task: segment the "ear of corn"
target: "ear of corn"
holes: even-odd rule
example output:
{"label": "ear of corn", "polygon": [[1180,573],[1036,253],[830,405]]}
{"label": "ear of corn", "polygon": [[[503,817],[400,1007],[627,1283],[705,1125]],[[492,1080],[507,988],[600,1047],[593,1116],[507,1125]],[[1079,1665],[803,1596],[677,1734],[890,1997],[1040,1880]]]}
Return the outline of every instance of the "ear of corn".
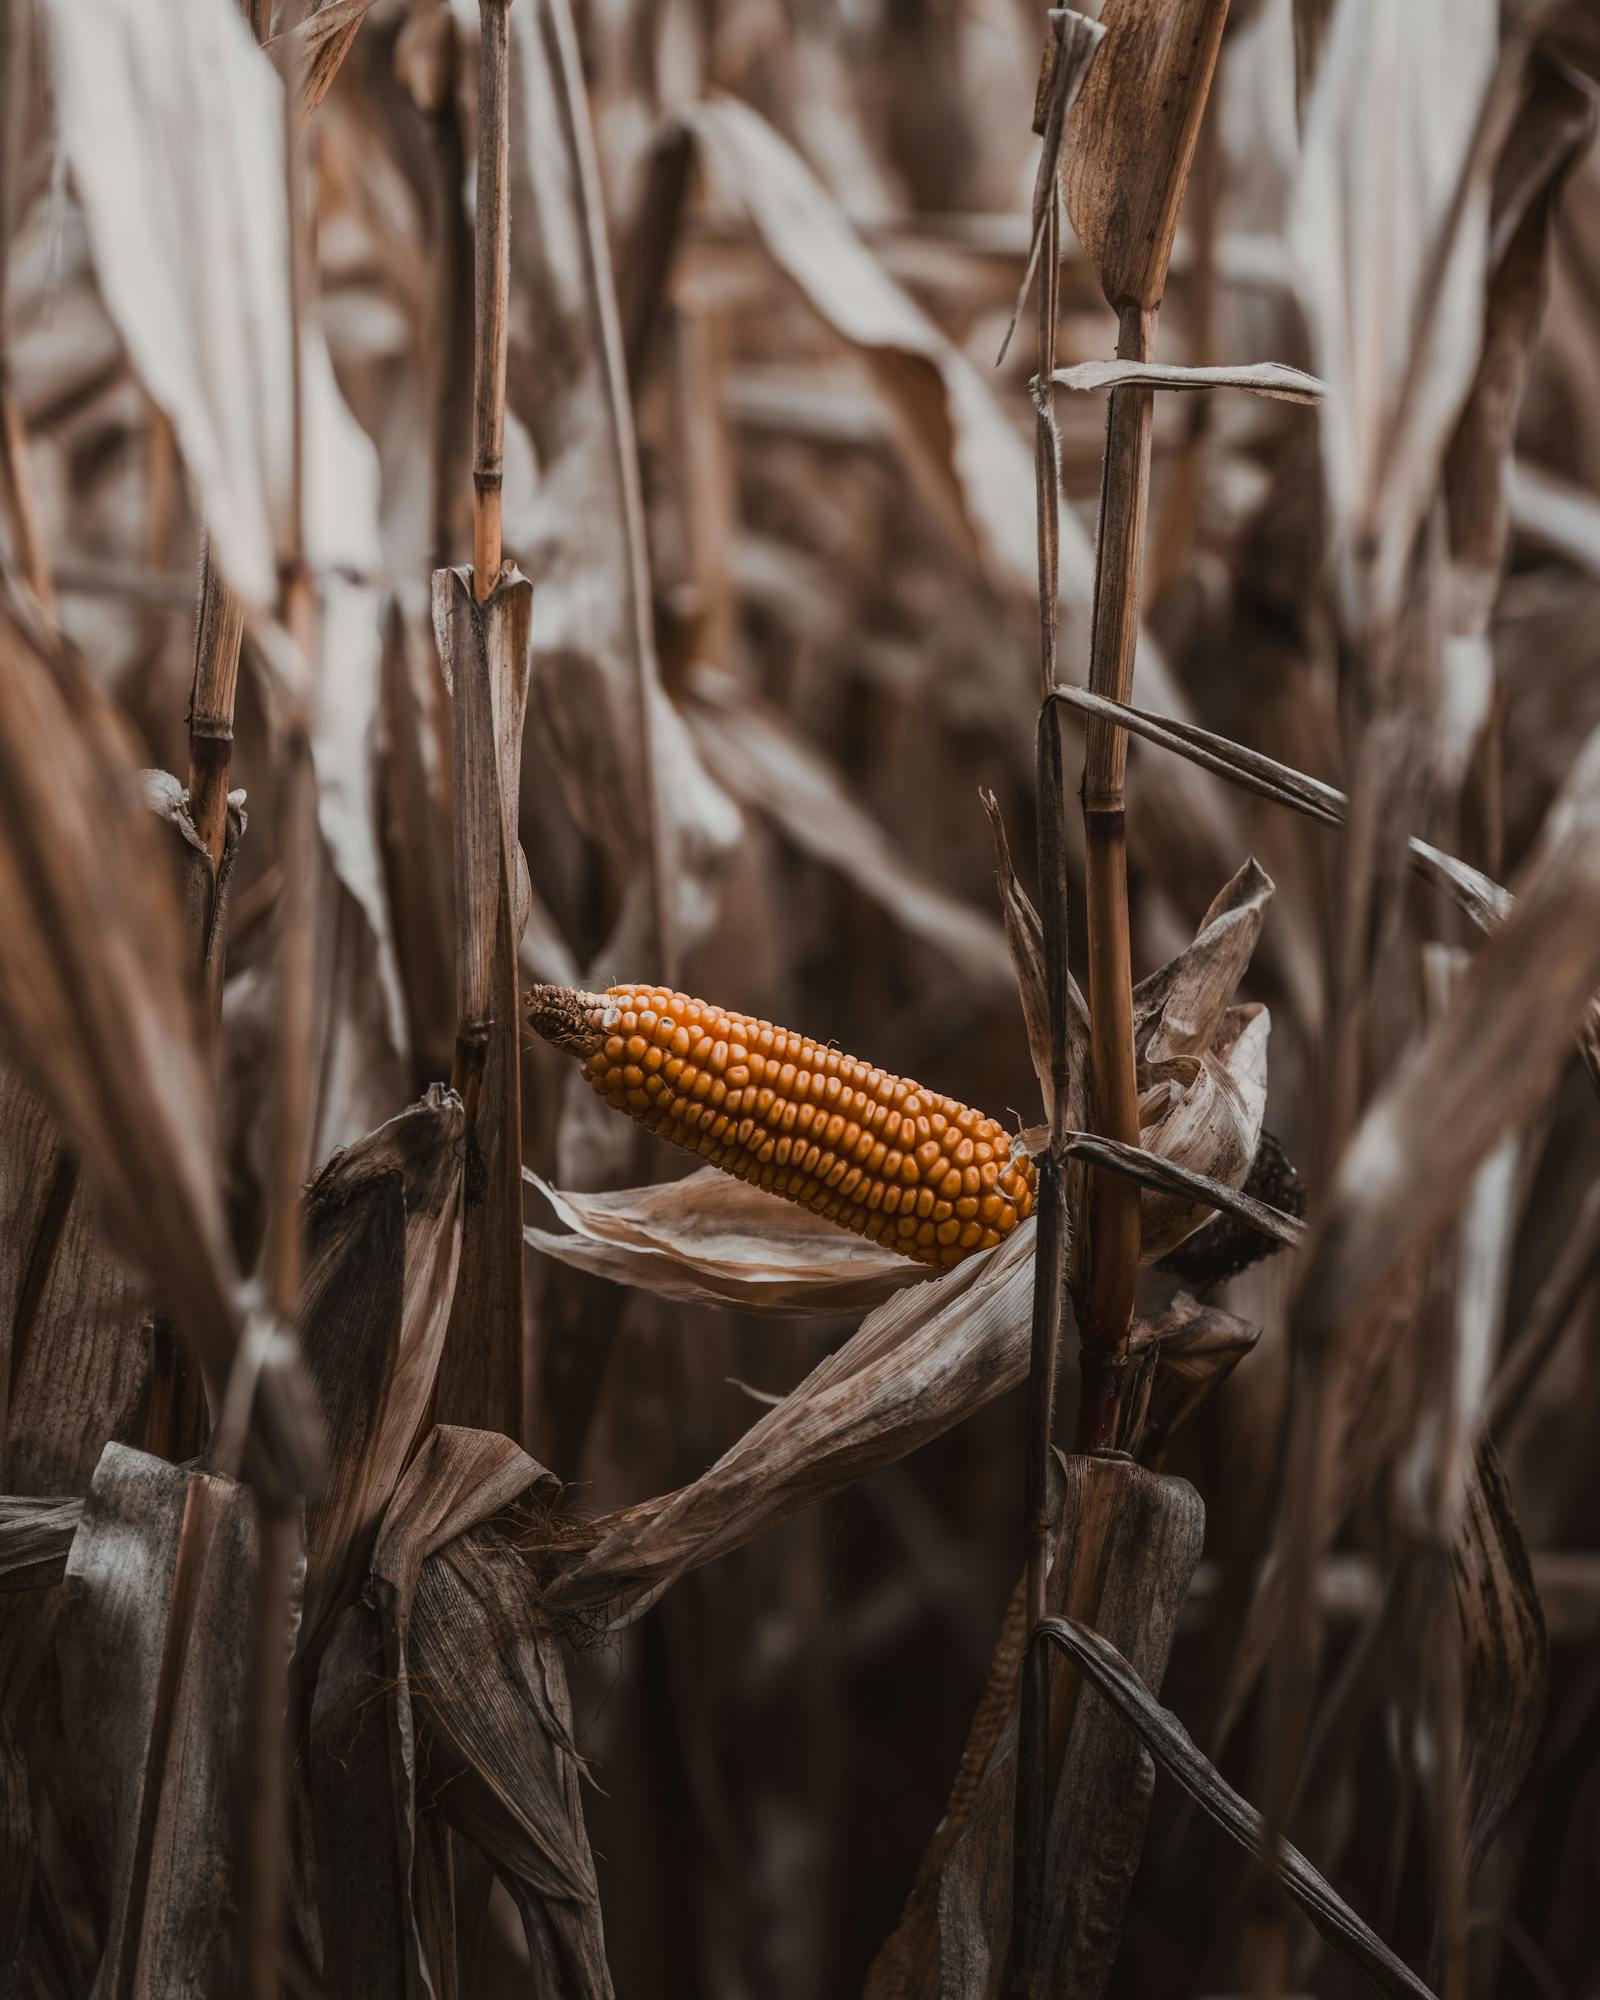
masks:
{"label": "ear of corn", "polygon": [[615,987],[602,994],[536,985],[526,996],[532,1025],[543,1037],[581,1059],[586,1079],[609,1104],[710,1164],[916,1260],[941,1268],[1000,1242],[1033,1207],[1036,1168],[996,1121],[935,1091],[778,1027],[663,988]]}

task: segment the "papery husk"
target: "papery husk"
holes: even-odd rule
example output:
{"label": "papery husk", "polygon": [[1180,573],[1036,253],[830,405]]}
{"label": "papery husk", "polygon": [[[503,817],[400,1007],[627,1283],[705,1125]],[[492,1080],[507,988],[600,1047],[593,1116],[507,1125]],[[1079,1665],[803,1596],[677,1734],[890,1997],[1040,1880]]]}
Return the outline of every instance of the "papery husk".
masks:
{"label": "papery husk", "polygon": [[588,1195],[557,1189],[526,1168],[523,1179],[542,1194],[572,1233],[561,1234],[530,1226],[523,1231],[529,1246],[573,1268],[685,1302],[775,1314],[835,1314],[868,1309],[929,1274],[904,1257],[708,1166],[676,1182]]}

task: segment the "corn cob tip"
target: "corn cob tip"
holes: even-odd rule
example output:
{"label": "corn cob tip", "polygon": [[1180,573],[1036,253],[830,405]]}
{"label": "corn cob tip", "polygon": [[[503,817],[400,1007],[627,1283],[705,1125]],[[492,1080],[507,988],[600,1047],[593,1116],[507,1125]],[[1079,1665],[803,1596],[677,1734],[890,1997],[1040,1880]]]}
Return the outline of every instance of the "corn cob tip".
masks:
{"label": "corn cob tip", "polygon": [[585,1059],[593,1055],[602,1043],[608,1015],[615,1007],[607,996],[550,984],[534,984],[526,990],[525,1002],[531,1026],[543,1039],[571,1054]]}

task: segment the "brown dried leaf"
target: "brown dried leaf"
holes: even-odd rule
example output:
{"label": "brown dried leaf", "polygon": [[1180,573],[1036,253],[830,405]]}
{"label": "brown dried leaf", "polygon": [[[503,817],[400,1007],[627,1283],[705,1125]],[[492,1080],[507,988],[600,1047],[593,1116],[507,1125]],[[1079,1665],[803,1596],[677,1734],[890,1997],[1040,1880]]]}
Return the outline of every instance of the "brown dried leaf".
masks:
{"label": "brown dried leaf", "polygon": [[1531,1767],[1544,1719],[1548,1678],[1548,1650],[1543,1613],[1504,1467],[1486,1436],[1479,1443],[1475,1470],[1468,1480],[1451,1553],[1452,1578],[1462,1643],[1464,1776],[1467,1790],[1468,1876],[1475,1872]]}
{"label": "brown dried leaf", "polygon": [[1275,886],[1253,856],[1213,899],[1190,945],[1133,989],[1136,1054],[1145,1064],[1203,1054],[1214,1045],[1257,944]]}
{"label": "brown dried leaf", "polygon": [[0,1591],[24,1591],[48,1588],[60,1582],[84,1505],[78,1498],[0,1496]]}
{"label": "brown dried leaf", "polygon": [[[387,1791],[398,1863],[400,1937],[375,1941],[386,1966],[402,1961],[408,1968],[408,1991],[438,1990],[440,1949],[454,1950],[449,1928],[441,1941],[428,1898],[437,1882],[432,1813],[419,1810],[431,1746],[426,1734],[419,1740],[419,1702],[441,1697],[433,1674],[425,1696],[412,1679],[412,1621],[419,1586],[427,1561],[462,1535],[501,1514],[532,1491],[547,1505],[555,1497],[558,1482],[504,1436],[444,1425],[432,1431],[415,1455],[390,1504],[373,1551],[370,1594],[380,1631],[361,1630],[361,1605],[340,1633],[343,1686],[333,1695],[327,1722],[347,1743],[360,1725],[360,1703],[381,1704],[387,1735]],[[359,1915],[331,1884],[345,1952],[357,1958],[364,1948],[349,1932]],[[328,1800],[323,1808],[346,1841],[363,1832],[345,1803]],[[361,1749],[376,1764],[375,1747],[366,1739]],[[373,1672],[381,1645],[382,1675]]]}
{"label": "brown dried leaf", "polygon": [[106,1991],[203,1991],[231,1984],[230,1872],[236,1822],[235,1754],[246,1717],[249,1651],[238,1638],[248,1628],[256,1549],[255,1510],[248,1491],[226,1480],[183,1470],[113,1443],[105,1447],[67,1564],[64,1605],[56,1637],[67,1764],[50,1775],[70,1797],[81,1862],[109,1898],[101,1984]]}
{"label": "brown dried leaf", "polygon": [[429,1735],[429,1788],[442,1818],[486,1855],[505,1880],[520,1911],[537,1990],[572,2000],[608,2000],[613,1990],[606,1963],[598,1891],[579,1794],[580,1761],[572,1740],[572,1715],[560,1645],[531,1608],[530,1578],[513,1546],[490,1526],[479,1526],[450,1540],[424,1562],[413,1602],[410,1635],[411,1686],[419,1720]]}
{"label": "brown dried leaf", "polygon": [[427,1420],[452,1302],[461,1243],[464,1116],[459,1098],[435,1085],[424,1098],[358,1144],[335,1155],[307,1193],[306,1269],[300,1316],[302,1351],[321,1409],[328,1445],[326,1484],[306,1519],[307,1570],[301,1647],[312,1650],[366,1568],[372,1536]]}
{"label": "brown dried leaf", "polygon": [[274,36],[264,44],[283,78],[299,77],[299,102],[303,114],[314,112],[328,92],[374,0],[326,0],[289,31]]}
{"label": "brown dried leaf", "polygon": [[747,809],[767,815],[797,848],[836,870],[888,913],[899,926],[940,952],[975,984],[986,988],[1009,987],[1012,971],[1004,940],[990,918],[927,881],[888,834],[852,797],[841,775],[783,716],[740,692],[730,675],[703,666],[689,674],[686,719],[697,747],[716,780]]}
{"label": "brown dried leaf", "polygon": [[[1084,1700],[1075,1679],[1061,1675],[1053,1695],[1064,1734],[1064,1749],[1049,1822],[1038,1989],[1097,2000],[1106,1987],[1119,1946],[1123,1909],[1139,1864],[1155,1776],[1147,1754],[1101,1706]],[[1045,1586],[1050,1613],[1083,1619],[1134,1656],[1143,1675],[1159,1686],[1189,1583],[1202,1551],[1205,1515],[1198,1494],[1188,1484],[1121,1461],[1074,1456],[1065,1461],[1061,1535]],[[938,1895],[941,1993],[945,2000],[999,2000],[1011,1929],[1013,1824],[1018,1738],[1014,1720],[995,1746],[965,1826],[943,1866]]]}
{"label": "brown dried leaf", "polygon": [[[172,880],[119,719],[70,651],[48,659],[0,612],[0,1013],[10,1048],[46,1101],[91,1185],[119,1247],[135,1262],[200,1360],[215,1407],[220,1407],[244,1321],[214,1168],[212,1100],[196,1007],[184,987],[182,930]],[[251,1444],[252,1476],[271,1474],[301,1491],[311,1472],[314,1424],[291,1354],[275,1343],[265,1350],[254,1405],[266,1428]]]}
{"label": "brown dried leaf", "polygon": [[1133,382],[1180,392],[1233,387],[1269,399],[1314,406],[1325,398],[1327,386],[1316,377],[1284,364],[1271,362],[1239,365],[1189,367],[1168,363],[1114,359],[1082,362],[1056,371],[1050,378],[1054,384],[1075,391],[1102,391]]}
{"label": "brown dried leaf", "polygon": [[529,1245],[571,1267],[680,1301],[782,1315],[833,1315],[866,1309],[929,1275],[927,1269],[768,1193],[706,1166],[682,1179],[658,1185],[590,1194],[562,1191],[525,1168],[524,1179],[541,1193],[573,1233],[565,1236],[529,1226],[524,1233]]}
{"label": "brown dried leaf", "polygon": [[1107,35],[1068,121],[1062,174],[1067,211],[1114,311],[1133,305],[1151,313],[1161,302],[1177,219],[1228,9],[1228,0],[1107,0],[1099,15]]}

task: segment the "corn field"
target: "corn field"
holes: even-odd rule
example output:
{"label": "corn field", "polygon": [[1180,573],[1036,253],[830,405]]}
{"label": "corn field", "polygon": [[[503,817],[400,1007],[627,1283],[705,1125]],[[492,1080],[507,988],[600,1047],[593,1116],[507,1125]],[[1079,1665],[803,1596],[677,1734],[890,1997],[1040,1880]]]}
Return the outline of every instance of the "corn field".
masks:
{"label": "corn field", "polygon": [[0,2000],[422,2000],[1343,2000],[1594,2000],[1600,1985],[1600,146],[1600,9],[1584,0],[372,0],[0,0]]}

